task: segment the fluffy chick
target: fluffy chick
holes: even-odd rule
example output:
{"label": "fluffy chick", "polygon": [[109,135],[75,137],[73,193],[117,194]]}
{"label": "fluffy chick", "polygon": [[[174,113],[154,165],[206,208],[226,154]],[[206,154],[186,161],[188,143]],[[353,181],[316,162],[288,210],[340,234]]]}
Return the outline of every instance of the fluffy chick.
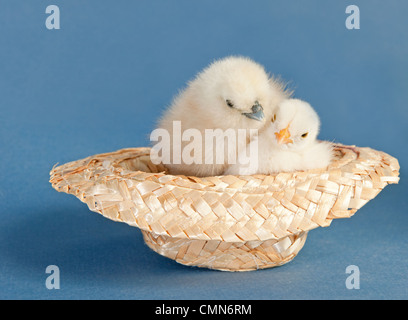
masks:
{"label": "fluffy chick", "polygon": [[[287,98],[289,94],[285,91],[284,87],[278,80],[269,77],[262,66],[248,58],[231,56],[214,62],[197,75],[175,99],[158,123],[158,128],[166,129],[173,136],[173,121],[181,121],[181,132],[190,128],[198,129],[203,137],[201,154],[194,155],[203,160],[199,163],[185,164],[181,158],[181,164],[170,163],[165,165],[171,174],[179,174],[199,176],[207,176],[220,175],[225,171],[229,154],[236,154],[240,143],[244,149],[249,140],[249,130],[247,130],[247,141],[240,141],[234,146],[224,146],[224,163],[208,163],[208,158],[215,159],[215,145],[205,150],[205,129],[220,129],[224,131],[228,129],[261,129],[270,118],[280,102]],[[187,145],[191,141],[181,141],[181,151]],[[175,146],[171,145],[171,156]]]}
{"label": "fluffy chick", "polygon": [[[320,126],[320,121],[318,116],[314,109],[306,102],[296,99],[287,99],[280,104],[276,112],[270,119],[270,123],[251,143],[258,143],[258,159],[257,163],[252,162],[245,166],[238,163],[229,167],[224,174],[239,174],[243,175],[260,174],[270,174],[280,172],[286,172],[327,167],[332,159],[333,155],[332,144],[328,142],[316,140]],[[250,143],[245,151],[248,153]]]}

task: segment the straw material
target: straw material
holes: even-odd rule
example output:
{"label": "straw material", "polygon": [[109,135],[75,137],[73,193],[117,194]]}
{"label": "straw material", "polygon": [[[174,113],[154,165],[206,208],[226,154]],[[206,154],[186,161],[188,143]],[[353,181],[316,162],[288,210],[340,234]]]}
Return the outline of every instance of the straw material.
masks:
{"label": "straw material", "polygon": [[155,251],[184,264],[202,266],[223,270],[243,271],[280,265],[291,260],[303,246],[308,231],[318,227],[328,227],[333,219],[349,217],[381,191],[387,184],[398,183],[399,167],[398,161],[386,153],[367,148],[360,148],[353,146],[335,145],[336,158],[328,168],[271,175],[196,177],[168,175],[164,166],[156,166],[149,160],[150,148],[133,148],[89,157],[53,168],[50,181],[55,190],[74,195],[87,204],[90,210],[97,212],[112,220],[123,222],[141,229],[147,245]]}
{"label": "straw material", "polygon": [[302,248],[306,240],[307,232],[302,232],[276,240],[237,242],[227,242],[215,240],[196,240],[173,238],[166,236],[158,236],[152,232],[142,231],[145,242],[151,249],[162,255],[175,260],[180,263],[185,265],[203,267],[225,271],[248,271],[279,266],[291,261]]}

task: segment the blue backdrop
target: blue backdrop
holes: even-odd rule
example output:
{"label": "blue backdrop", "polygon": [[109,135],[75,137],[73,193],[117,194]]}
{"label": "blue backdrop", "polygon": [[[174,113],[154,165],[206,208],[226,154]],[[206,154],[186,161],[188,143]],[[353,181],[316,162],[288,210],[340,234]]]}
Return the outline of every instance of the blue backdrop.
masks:
{"label": "blue backdrop", "polygon": [[[387,299],[408,298],[408,232],[406,166],[408,162],[407,142],[408,60],[408,3],[404,1],[357,0],[261,1],[168,1],[36,0],[0,0],[0,298],[9,299],[319,299]],[[388,187],[350,219],[335,220],[331,227],[311,231],[303,251],[291,263],[278,268],[246,273],[229,273],[182,266],[153,252],[144,244],[139,230],[120,223],[115,223],[91,212],[74,197],[54,191],[48,182],[49,172],[53,165],[127,147],[146,146],[158,116],[184,84],[211,61],[232,54],[249,56],[264,65],[267,70],[290,82],[296,96],[311,102],[321,117],[322,125],[320,138],[382,150],[398,158],[401,166],[401,184]],[[350,4],[359,5],[361,15],[360,30],[347,30],[345,8]],[[59,6],[61,17],[60,30],[47,30],[45,8],[52,3]],[[47,265],[56,265],[60,268],[61,286],[60,290],[48,290],[45,285]],[[346,269],[351,264],[360,268],[360,290],[346,289]]]}

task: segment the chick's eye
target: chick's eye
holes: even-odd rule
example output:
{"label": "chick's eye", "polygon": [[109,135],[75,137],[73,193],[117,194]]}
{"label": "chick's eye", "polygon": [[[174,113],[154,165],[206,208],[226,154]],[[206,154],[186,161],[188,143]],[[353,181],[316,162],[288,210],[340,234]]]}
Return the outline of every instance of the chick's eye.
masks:
{"label": "chick's eye", "polygon": [[233,107],[234,105],[232,101],[227,99],[226,102],[226,103],[229,107]]}
{"label": "chick's eye", "polygon": [[271,117],[271,122],[275,122],[276,120],[276,113],[275,115],[273,115],[272,119]]}
{"label": "chick's eye", "polygon": [[301,135],[302,138],[306,138],[308,136],[308,132],[305,133]]}

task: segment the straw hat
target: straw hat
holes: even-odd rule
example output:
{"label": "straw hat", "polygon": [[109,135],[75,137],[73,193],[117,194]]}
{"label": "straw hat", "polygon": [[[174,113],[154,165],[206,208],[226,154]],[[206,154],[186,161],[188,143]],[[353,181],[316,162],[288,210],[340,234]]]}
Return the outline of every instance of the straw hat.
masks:
{"label": "straw hat", "polygon": [[52,185],[57,191],[72,194],[87,204],[90,210],[97,212],[112,220],[123,222],[141,229],[146,244],[153,250],[182,264],[231,271],[245,271],[277,266],[291,261],[303,247],[309,230],[319,227],[328,227],[333,219],[350,217],[389,184],[398,183],[399,165],[397,160],[384,152],[352,146],[335,145],[336,158],[328,168],[271,175],[197,177],[166,174],[166,167],[150,162],[150,148],[132,148],[96,155],[55,167],[50,172]]}

